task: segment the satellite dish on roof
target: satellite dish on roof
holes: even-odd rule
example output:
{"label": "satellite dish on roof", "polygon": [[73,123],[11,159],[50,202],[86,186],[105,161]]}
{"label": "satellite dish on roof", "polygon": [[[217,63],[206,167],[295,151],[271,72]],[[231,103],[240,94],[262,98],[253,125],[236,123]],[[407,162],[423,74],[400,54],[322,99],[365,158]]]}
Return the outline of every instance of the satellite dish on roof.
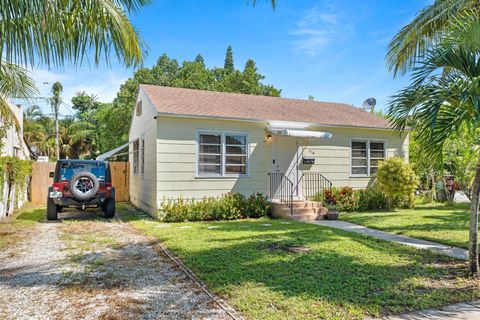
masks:
{"label": "satellite dish on roof", "polygon": [[376,106],[376,99],[372,97],[370,97],[363,102],[362,107],[363,110],[372,112],[373,111],[375,106]]}

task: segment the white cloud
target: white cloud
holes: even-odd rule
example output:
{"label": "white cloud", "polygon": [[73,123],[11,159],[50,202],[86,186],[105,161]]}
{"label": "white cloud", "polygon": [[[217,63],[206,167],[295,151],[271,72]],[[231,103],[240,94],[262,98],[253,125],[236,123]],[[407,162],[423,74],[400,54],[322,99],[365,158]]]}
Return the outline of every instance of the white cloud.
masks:
{"label": "white cloud", "polygon": [[293,44],[293,50],[305,53],[311,56],[315,56],[333,42],[348,38],[353,32],[353,26],[347,21],[343,21],[342,17],[331,9],[329,9],[325,12],[320,10],[317,6],[311,9],[297,22],[296,27],[288,32],[297,39]]}

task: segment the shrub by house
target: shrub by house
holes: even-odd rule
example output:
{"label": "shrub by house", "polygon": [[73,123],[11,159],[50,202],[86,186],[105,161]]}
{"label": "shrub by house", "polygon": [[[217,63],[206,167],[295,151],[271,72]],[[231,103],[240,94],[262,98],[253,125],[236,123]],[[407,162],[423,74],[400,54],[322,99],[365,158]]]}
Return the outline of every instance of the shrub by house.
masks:
{"label": "shrub by house", "polygon": [[165,199],[162,203],[158,212],[158,219],[162,221],[169,222],[203,221],[222,220],[229,220],[245,218],[257,218],[269,215],[270,211],[270,206],[267,200],[267,197],[260,193],[255,193],[246,198],[243,194],[237,193],[230,193],[218,198],[210,197],[206,197],[201,200],[187,199],[180,198],[176,199]]}

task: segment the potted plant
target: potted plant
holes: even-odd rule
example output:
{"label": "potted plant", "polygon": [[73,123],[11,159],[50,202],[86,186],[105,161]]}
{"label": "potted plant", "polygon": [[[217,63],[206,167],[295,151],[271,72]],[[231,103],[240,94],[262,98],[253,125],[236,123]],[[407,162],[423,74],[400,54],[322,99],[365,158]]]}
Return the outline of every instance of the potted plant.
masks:
{"label": "potted plant", "polygon": [[329,204],[326,206],[328,210],[325,217],[328,220],[337,220],[340,214],[338,210],[339,210],[339,206],[333,204]]}

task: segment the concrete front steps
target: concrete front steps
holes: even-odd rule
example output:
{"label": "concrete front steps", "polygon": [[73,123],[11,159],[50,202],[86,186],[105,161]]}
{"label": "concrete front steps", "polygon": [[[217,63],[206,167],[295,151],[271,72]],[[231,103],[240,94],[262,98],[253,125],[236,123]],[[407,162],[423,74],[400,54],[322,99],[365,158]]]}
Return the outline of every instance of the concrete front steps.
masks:
{"label": "concrete front steps", "polygon": [[327,212],[327,208],[323,207],[322,202],[303,200],[293,200],[293,216],[291,213],[290,209],[286,204],[277,202],[271,202],[272,208],[272,216],[276,218],[280,218],[296,220],[304,221],[319,220],[323,219]]}

